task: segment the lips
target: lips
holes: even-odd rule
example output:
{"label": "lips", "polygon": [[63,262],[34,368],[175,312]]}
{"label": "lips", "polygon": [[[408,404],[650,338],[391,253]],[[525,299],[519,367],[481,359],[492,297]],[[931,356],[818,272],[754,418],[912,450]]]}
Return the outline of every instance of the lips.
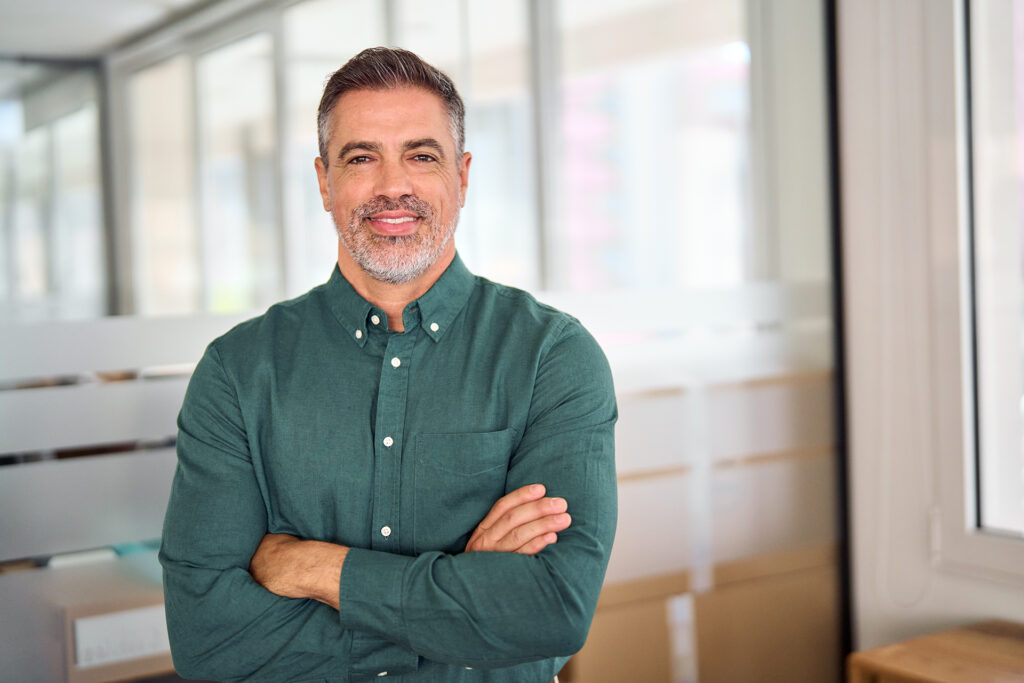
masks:
{"label": "lips", "polygon": [[385,211],[366,217],[374,232],[386,235],[405,235],[413,233],[418,229],[421,216],[405,211]]}

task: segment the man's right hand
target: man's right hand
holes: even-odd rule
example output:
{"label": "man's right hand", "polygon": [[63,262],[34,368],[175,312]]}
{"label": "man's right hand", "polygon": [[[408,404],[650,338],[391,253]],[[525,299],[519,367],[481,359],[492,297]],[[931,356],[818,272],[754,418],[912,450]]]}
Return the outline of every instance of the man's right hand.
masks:
{"label": "man's right hand", "polygon": [[557,534],[570,526],[572,518],[566,513],[567,505],[565,499],[544,497],[545,487],[540,484],[532,484],[520,488],[500,498],[473,532],[465,548],[465,552],[485,551],[512,552],[531,555],[538,553],[545,547],[557,541]]}

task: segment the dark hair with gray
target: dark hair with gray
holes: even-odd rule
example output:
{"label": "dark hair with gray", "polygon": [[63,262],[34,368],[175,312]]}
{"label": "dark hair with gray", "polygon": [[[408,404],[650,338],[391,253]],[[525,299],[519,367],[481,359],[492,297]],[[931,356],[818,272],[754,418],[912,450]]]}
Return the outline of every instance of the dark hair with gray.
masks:
{"label": "dark hair with gray", "polygon": [[439,96],[443,101],[448,113],[452,135],[456,144],[456,160],[461,156],[465,141],[465,107],[451,79],[443,72],[425,62],[416,54],[400,48],[375,47],[363,50],[330,76],[326,84],[318,109],[317,117],[319,152],[325,166],[329,165],[327,142],[330,131],[330,115],[337,101],[344,93],[355,90],[384,90],[412,86],[423,88]]}

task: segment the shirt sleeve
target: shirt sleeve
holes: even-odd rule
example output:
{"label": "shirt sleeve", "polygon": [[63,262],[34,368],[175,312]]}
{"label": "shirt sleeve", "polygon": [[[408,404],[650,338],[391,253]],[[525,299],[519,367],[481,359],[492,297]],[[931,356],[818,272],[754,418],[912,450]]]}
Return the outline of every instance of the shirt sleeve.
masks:
{"label": "shirt sleeve", "polygon": [[338,624],[336,611],[313,600],[292,600],[274,595],[255,582],[247,571],[250,560],[267,529],[267,510],[250,461],[247,434],[233,385],[226,376],[214,344],[210,346],[193,374],[178,420],[178,463],[165,520],[159,558],[163,567],[166,616],[175,670],[185,677],[224,680],[276,680],[335,675],[347,669],[352,636]]}
{"label": "shirt sleeve", "polygon": [[613,540],[617,511],[613,428],[617,413],[610,371],[600,347],[583,328],[573,321],[543,357],[538,369],[527,426],[510,462],[506,491],[537,482],[545,484],[549,495],[565,497],[573,521],[569,528],[559,534],[558,541],[534,556],[495,552],[477,552],[452,555],[432,551],[413,557],[363,549],[351,548],[344,563],[339,592],[341,626],[374,634],[435,661],[474,667],[502,667],[542,659],[567,656],[582,648],[597,602]]}

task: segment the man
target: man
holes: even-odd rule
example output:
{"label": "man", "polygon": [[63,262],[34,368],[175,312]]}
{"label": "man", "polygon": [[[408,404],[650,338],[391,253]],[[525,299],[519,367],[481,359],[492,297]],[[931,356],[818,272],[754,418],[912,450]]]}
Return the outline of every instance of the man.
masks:
{"label": "man", "polygon": [[515,290],[470,275],[456,254],[452,237],[467,188],[471,155],[463,151],[464,107],[449,78],[407,51],[377,47],[358,54],[330,78],[319,109],[320,156],[315,163],[324,208],[331,213],[339,236],[338,265],[327,283],[238,327],[212,343],[195,370],[179,418],[178,460],[161,550],[167,617],[175,665],[183,676],[231,680],[359,680],[386,675],[412,681],[549,681],[584,641],[597,600],[615,528],[616,509],[613,432],[616,410],[608,366],[599,348],[578,322]]}

